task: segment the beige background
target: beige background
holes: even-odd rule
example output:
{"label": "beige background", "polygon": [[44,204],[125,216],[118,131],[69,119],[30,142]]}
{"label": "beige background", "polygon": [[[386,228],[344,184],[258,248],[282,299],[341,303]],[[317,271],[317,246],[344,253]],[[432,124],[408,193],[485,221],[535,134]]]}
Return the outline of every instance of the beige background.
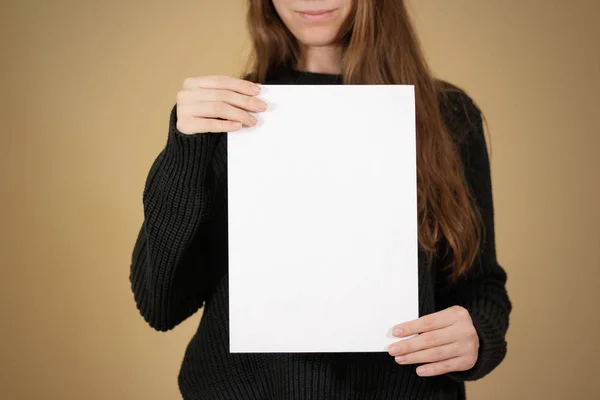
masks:
{"label": "beige background", "polygon": [[[165,142],[168,114],[184,77],[214,73],[240,73],[246,48],[242,0],[146,1],[65,1],[2,0],[0,9],[2,132],[0,137],[1,231],[0,399],[177,399],[176,377],[183,351],[199,320],[198,314],[169,334],[153,332],[137,313],[129,287],[128,272],[131,249],[142,218],[141,194],[148,167]],[[509,290],[514,304],[507,360],[485,380],[467,386],[471,399],[600,399],[599,373],[600,339],[600,210],[599,206],[600,138],[599,106],[600,80],[600,3],[595,0],[502,0],[412,1],[418,27],[432,67],[442,77],[465,88],[485,111],[491,131],[493,179],[497,213],[497,241],[499,257],[509,274]]]}

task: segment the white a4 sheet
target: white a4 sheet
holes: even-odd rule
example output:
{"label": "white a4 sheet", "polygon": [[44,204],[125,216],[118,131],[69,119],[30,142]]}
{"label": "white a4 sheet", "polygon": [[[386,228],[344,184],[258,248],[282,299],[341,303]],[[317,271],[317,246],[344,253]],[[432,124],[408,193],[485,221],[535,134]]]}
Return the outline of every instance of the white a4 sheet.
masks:
{"label": "white a4 sheet", "polygon": [[413,85],[263,85],[260,97],[268,104],[268,111],[256,115],[260,122],[256,126],[227,134],[228,160],[228,269],[231,352],[384,352],[395,339],[390,335],[393,325],[418,318],[418,260],[415,101]]}

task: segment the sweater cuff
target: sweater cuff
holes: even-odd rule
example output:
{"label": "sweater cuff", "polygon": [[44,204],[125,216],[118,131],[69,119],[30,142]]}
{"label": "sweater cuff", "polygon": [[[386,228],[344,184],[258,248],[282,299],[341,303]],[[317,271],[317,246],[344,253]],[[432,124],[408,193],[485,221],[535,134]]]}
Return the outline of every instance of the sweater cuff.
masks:
{"label": "sweater cuff", "polygon": [[176,104],[171,111],[169,125],[169,132],[167,142],[164,153],[165,161],[165,165],[170,167],[168,173],[170,178],[181,181],[181,177],[186,177],[193,182],[201,182],[203,176],[208,170],[215,150],[224,133],[208,133],[184,134],[177,129],[177,121]]}
{"label": "sweater cuff", "polygon": [[454,372],[447,374],[449,378],[457,382],[472,381],[482,378],[500,364],[505,357],[507,352],[507,344],[503,335],[498,332],[496,328],[485,319],[471,313],[471,317],[479,338],[479,352],[476,364],[470,369],[466,371]]}

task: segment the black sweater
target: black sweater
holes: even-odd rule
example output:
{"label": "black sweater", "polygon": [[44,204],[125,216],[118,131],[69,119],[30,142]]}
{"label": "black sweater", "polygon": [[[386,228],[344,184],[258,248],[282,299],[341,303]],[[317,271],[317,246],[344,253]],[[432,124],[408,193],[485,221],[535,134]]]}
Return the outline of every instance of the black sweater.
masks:
{"label": "black sweater", "polygon": [[[469,310],[480,339],[479,360],[473,370],[436,377],[418,377],[415,366],[400,366],[386,353],[268,354],[230,354],[228,335],[227,224],[227,173],[226,134],[183,134],[176,129],[176,108],[172,109],[166,146],[156,159],[149,173],[143,195],[144,221],[133,251],[130,278],[135,301],[141,314],[150,326],[161,331],[169,331],[204,305],[204,313],[196,333],[187,347],[178,380],[183,399],[256,400],[291,400],[295,399],[326,400],[370,399],[374,400],[435,399],[461,399],[465,397],[464,381],[481,378],[497,366],[506,355],[505,334],[507,330],[511,305],[505,289],[506,274],[496,260],[490,168],[479,109],[463,91],[440,97],[444,118],[459,147],[469,184],[485,222],[485,237],[480,257],[467,276],[451,285],[440,271],[440,261],[435,257],[430,265],[423,253],[419,252],[419,278],[420,316],[459,304]],[[287,70],[270,79],[270,84],[341,84],[341,77]]]}

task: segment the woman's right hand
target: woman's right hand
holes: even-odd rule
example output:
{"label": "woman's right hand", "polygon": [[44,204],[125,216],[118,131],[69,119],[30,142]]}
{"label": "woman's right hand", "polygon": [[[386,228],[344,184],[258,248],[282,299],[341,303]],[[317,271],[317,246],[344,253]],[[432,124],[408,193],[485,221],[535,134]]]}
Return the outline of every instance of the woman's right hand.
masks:
{"label": "woman's right hand", "polygon": [[241,129],[243,125],[248,126],[254,126],[258,120],[249,112],[261,112],[267,109],[266,103],[256,97],[260,92],[260,86],[251,82],[227,76],[203,76],[184,79],[183,88],[177,93],[177,129],[184,134],[231,132]]}

